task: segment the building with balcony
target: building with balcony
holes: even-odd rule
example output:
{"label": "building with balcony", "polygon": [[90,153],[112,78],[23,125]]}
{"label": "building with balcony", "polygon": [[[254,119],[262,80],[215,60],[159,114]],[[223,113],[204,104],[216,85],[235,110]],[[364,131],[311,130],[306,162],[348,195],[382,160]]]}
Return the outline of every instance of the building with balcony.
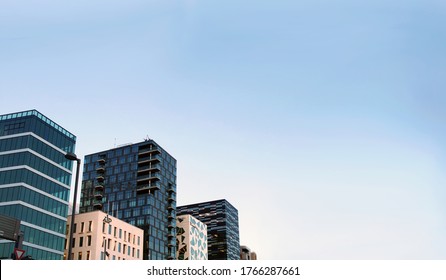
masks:
{"label": "building with balcony", "polygon": [[208,260],[240,260],[240,251],[239,228],[238,213],[237,209],[224,199],[220,200],[205,202],[177,207],[177,215],[191,215],[196,218],[207,226],[208,240]]}
{"label": "building with balcony", "polygon": [[129,144],[85,156],[81,191],[80,212],[84,213],[99,210],[109,213],[119,219],[144,230],[144,244],[143,259],[155,260],[176,259],[176,160],[153,140],[147,140],[136,144]]}
{"label": "building with balcony", "polygon": [[177,260],[208,260],[207,241],[207,226],[201,222],[197,219],[190,215],[182,215],[177,217]]}
{"label": "building with balcony", "polygon": [[[0,115],[0,214],[20,220],[20,230],[23,234],[23,249],[26,255],[38,260],[62,260],[64,252],[65,230],[67,220],[71,178],[72,174],[72,161],[65,159],[65,153],[74,152],[76,137],[56,123],[36,110],[30,110],[11,114]],[[0,258],[8,258],[14,250],[14,242],[0,239]]]}
{"label": "building with balcony", "polygon": [[[72,260],[143,260],[143,230],[139,228],[122,221],[99,210],[86,213],[76,214],[75,219],[72,243]],[[71,221],[71,215],[69,215],[66,231],[68,241]],[[64,259],[67,259],[67,250],[68,244],[65,242],[65,250]]]}

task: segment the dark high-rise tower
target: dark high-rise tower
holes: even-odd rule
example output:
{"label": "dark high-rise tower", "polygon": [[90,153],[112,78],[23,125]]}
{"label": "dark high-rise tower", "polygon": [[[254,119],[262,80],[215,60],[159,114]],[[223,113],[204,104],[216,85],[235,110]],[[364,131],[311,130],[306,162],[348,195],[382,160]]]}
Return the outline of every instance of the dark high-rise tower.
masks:
{"label": "dark high-rise tower", "polygon": [[[0,214],[20,220],[20,230],[24,235],[23,247],[25,254],[30,256],[34,259],[49,260],[59,260],[63,259],[66,226],[72,169],[72,161],[65,159],[66,152],[74,152],[76,137],[72,134],[36,110],[8,114],[0,116]],[[10,241],[0,240],[0,257],[9,258],[14,249],[14,243]]]}
{"label": "dark high-rise tower", "polygon": [[220,200],[205,202],[177,207],[177,215],[181,215],[188,214],[193,216],[202,222],[207,225],[208,241],[208,260],[240,260],[239,226],[237,209],[225,200]]}
{"label": "dark high-rise tower", "polygon": [[109,213],[120,219],[144,230],[144,259],[150,259],[159,260],[176,258],[176,160],[163,149],[153,139],[138,143],[122,146],[109,150],[92,154],[85,156],[81,196],[80,212],[88,212],[99,209]]}

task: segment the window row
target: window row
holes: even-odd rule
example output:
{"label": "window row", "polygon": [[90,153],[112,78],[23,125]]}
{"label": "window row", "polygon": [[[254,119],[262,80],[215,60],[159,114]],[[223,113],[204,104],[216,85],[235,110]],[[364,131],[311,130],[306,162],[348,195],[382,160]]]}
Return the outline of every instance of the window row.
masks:
{"label": "window row", "polygon": [[58,215],[62,217],[66,217],[68,210],[68,205],[61,202],[48,197],[44,195],[29,189],[22,186],[17,187],[3,188],[0,189],[0,202],[3,202],[19,200],[28,203],[37,207]]}
{"label": "window row", "polygon": [[16,217],[21,220],[41,227],[61,234],[65,234],[66,221],[54,217],[35,210],[21,205],[7,205],[3,206],[0,206],[0,214],[3,214],[7,216]]}
{"label": "window row", "polygon": [[[76,137],[42,115],[40,113],[40,119],[33,117],[28,116],[20,119],[10,120],[5,120],[5,125],[11,130],[4,131],[4,135],[9,135],[27,132],[33,132],[44,139],[56,146],[67,152],[73,152],[75,143]],[[21,122],[17,127],[16,123]]]}
{"label": "window row", "polygon": [[132,233],[117,227],[110,224],[108,224],[108,229],[105,223],[103,223],[102,232],[111,235],[116,238],[121,239],[125,242],[128,242],[138,246],[141,244],[141,240],[140,236],[138,236]]}
{"label": "window row", "polygon": [[0,156],[0,168],[5,167],[10,167],[22,165],[26,165],[31,167],[43,173],[52,178],[53,178],[66,185],[69,185],[71,181],[71,174],[59,168],[37,156],[28,152],[22,152],[18,153],[5,155]]}
{"label": "window row", "polygon": [[72,169],[72,161],[66,159],[64,154],[41,141],[30,135],[5,139],[0,141],[0,152],[4,151],[8,151],[20,149],[29,148],[49,159],[68,169]]}
{"label": "window row", "polygon": [[109,238],[107,240],[107,250],[108,250],[119,253],[128,255],[129,256],[135,258],[139,258],[139,249],[136,248],[127,244],[124,244],[116,240],[113,240]]}
{"label": "window row", "polygon": [[24,240],[30,243],[41,246],[53,249],[59,251],[63,251],[64,241],[65,243],[65,238],[63,237],[56,236],[52,234],[36,229],[23,225],[22,224],[21,229],[24,233]]}
{"label": "window row", "polygon": [[47,193],[68,202],[69,196],[69,189],[66,188],[31,171],[27,169],[17,169],[15,170],[4,171],[0,172],[0,184],[8,184],[22,182],[37,188]]}
{"label": "window row", "polygon": [[74,152],[75,136],[65,130],[59,126],[55,125],[52,121],[49,125],[45,120],[33,119],[27,120],[25,127],[25,131],[31,131],[33,132],[54,145],[67,152]]}

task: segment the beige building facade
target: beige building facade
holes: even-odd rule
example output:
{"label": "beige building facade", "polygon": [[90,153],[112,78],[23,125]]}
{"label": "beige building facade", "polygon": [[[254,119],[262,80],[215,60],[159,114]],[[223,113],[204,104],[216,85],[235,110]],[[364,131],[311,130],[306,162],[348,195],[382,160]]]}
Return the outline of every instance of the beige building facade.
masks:
{"label": "beige building facade", "polygon": [[[77,214],[75,216],[74,232],[72,242],[72,260],[143,260],[143,230],[118,219],[103,212],[98,210],[92,212]],[[67,241],[69,236],[71,221],[71,216],[68,216],[67,227]],[[67,259],[68,242],[65,243],[64,259]]]}

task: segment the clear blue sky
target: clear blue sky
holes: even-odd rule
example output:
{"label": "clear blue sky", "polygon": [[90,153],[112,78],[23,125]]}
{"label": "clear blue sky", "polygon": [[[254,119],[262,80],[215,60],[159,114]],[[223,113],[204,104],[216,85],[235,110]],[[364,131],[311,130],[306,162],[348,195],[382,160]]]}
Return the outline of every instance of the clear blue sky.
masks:
{"label": "clear blue sky", "polygon": [[77,153],[79,157],[121,144],[141,141],[149,135],[178,160],[178,201],[179,205],[225,198],[239,210],[241,242],[255,250],[261,259],[446,259],[446,253],[446,78],[446,2],[438,0],[398,1],[362,1],[344,0],[322,1],[104,1],[0,1],[0,114],[35,108],[78,136]]}

